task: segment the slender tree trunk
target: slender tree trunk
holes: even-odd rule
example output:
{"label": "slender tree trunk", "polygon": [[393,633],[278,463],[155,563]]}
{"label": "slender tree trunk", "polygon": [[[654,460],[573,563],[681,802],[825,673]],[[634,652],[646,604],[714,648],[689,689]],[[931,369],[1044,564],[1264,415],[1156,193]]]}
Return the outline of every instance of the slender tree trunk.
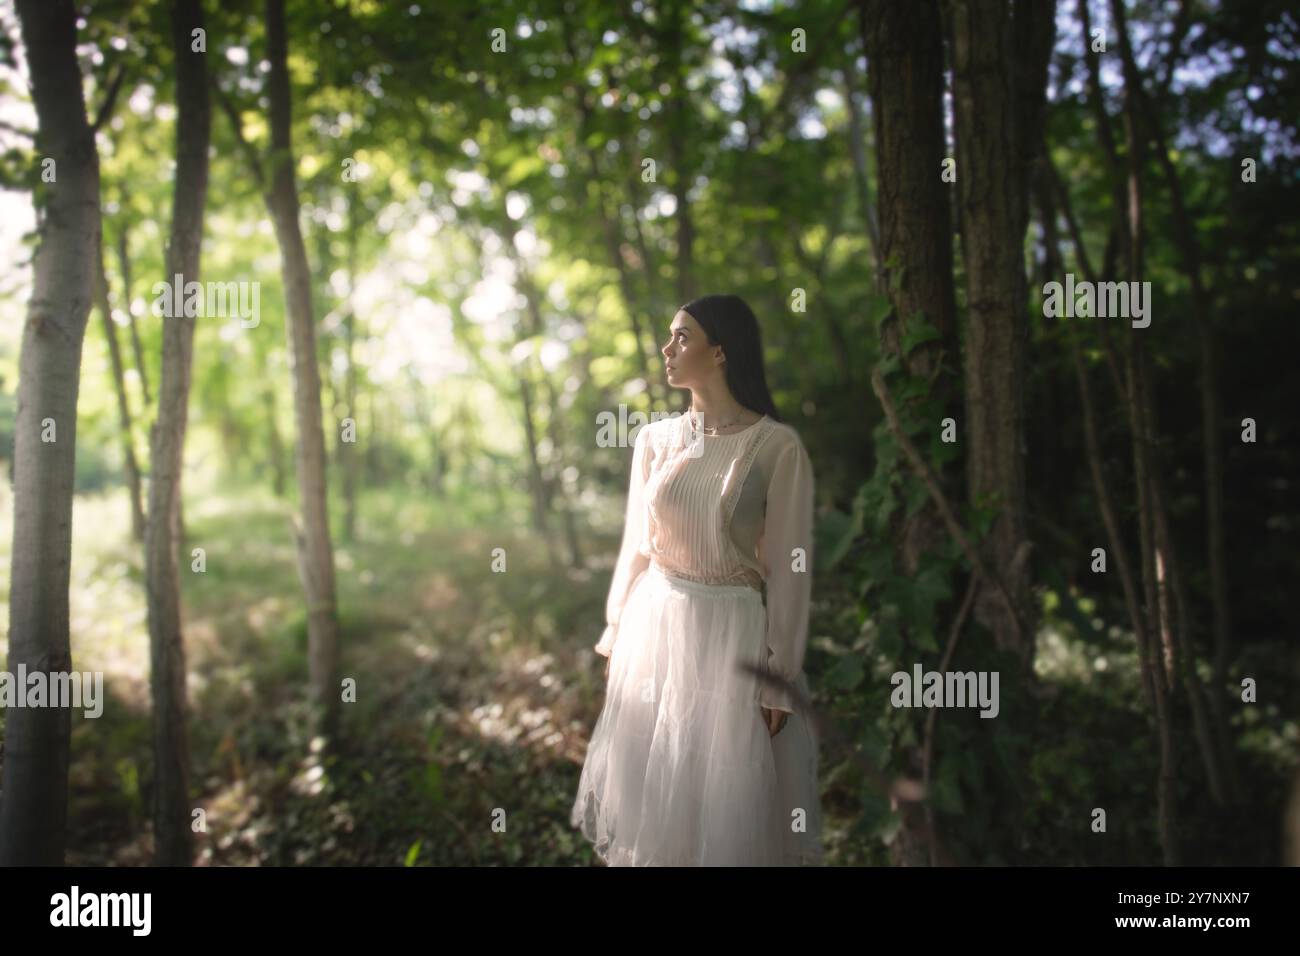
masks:
{"label": "slender tree trunk", "polygon": [[839,221],[830,228],[822,254],[815,260],[804,247],[802,239],[797,233],[791,236],[792,251],[806,276],[811,276],[813,280],[811,287],[818,293],[817,306],[815,310],[825,328],[833,357],[843,385],[851,388],[855,378],[852,345],[846,332],[838,309],[830,296],[823,294],[826,288],[825,269],[829,251],[839,234]]}
{"label": "slender tree trunk", "polygon": [[[547,405],[547,435],[551,443],[553,460],[551,481],[547,482],[546,502],[548,506],[557,508],[565,533],[569,565],[575,568],[582,567],[583,561],[573,508],[563,487],[564,456],[566,445],[561,424],[561,410],[558,396],[550,377],[538,361],[538,366]],[[528,318],[529,334],[540,341],[545,331],[541,307],[541,295],[523,258],[519,253],[515,241],[516,229],[512,220],[503,212],[504,244],[512,260],[517,276],[516,284],[525,297]]]}
{"label": "slender tree trunk", "polygon": [[686,88],[686,76],[681,54],[688,6],[683,0],[672,0],[665,14],[668,29],[664,52],[671,91],[667,105],[668,151],[672,169],[672,191],[675,200],[677,291],[678,308],[696,297],[694,250],[695,229],[689,192],[692,177],[687,152],[689,138],[688,121],[691,110],[690,95]]}
{"label": "slender tree trunk", "polygon": [[952,28],[957,169],[969,319],[965,346],[966,452],[968,491],[973,504],[992,504],[997,510],[986,546],[988,559],[1012,596],[1013,610],[983,587],[975,605],[976,617],[992,630],[999,647],[1017,653],[1027,674],[1032,674],[1034,628],[1027,562],[1031,544],[1027,541],[1023,390],[1026,340],[1028,332],[1024,246],[1031,164],[1040,139],[1046,71],[1054,40],[1054,0],[1018,0],[1012,13],[1005,0],[949,0],[947,7]]}
{"label": "slender tree trunk", "polygon": [[296,459],[301,517],[295,524],[300,576],[307,602],[309,672],[312,697],[320,732],[331,741],[336,737],[339,716],[338,641],[335,570],[327,508],[326,455],[322,426],[321,385],[317,357],[310,271],[299,220],[300,210],[291,137],[291,92],[287,66],[287,42],[283,0],[265,0],[269,86],[272,176],[266,199],[274,224],[282,259],[282,271],[288,315],[286,324],[292,364],[297,432]]}
{"label": "slender tree trunk", "polygon": [[[70,673],[69,589],[79,370],[85,329],[91,305],[100,231],[99,166],[94,137],[86,117],[80,69],[76,57],[76,13],[70,0],[18,0],[17,6],[38,122],[37,155],[54,161],[55,179],[37,192],[45,205],[34,263],[33,292],[22,334],[14,441],[14,501],[9,617],[8,672]],[[7,711],[2,785],[0,789],[0,865],[63,865],[66,837],[71,711],[68,707],[14,707]]]}
{"label": "slender tree trunk", "polygon": [[[1153,676],[1146,663],[1151,659],[1148,647],[1149,639],[1137,582],[1121,530],[1118,511],[1103,469],[1103,453],[1097,425],[1096,405],[1082,354],[1075,336],[1066,331],[1062,333],[1068,342],[1083,414],[1085,444],[1090,473],[1100,512],[1107,534],[1107,540],[1121,583],[1125,604],[1134,632],[1144,689],[1149,706],[1155,711]],[[1047,266],[1052,275],[1062,275],[1064,271],[1054,226],[1056,212],[1055,191],[1047,188],[1039,193],[1044,226]],[[1068,202],[1068,197],[1062,197],[1066,219],[1070,222],[1078,265],[1088,281],[1096,283],[1098,279],[1079,237]],[[1045,178],[1056,183],[1055,171],[1049,158],[1044,165]]]}
{"label": "slender tree trunk", "polygon": [[[1172,638],[1160,619],[1156,558],[1156,525],[1152,470],[1157,465],[1152,461],[1153,437],[1149,430],[1151,419],[1148,409],[1151,400],[1147,383],[1145,346],[1141,334],[1130,336],[1130,348],[1125,352],[1129,418],[1132,434],[1145,600],[1149,632],[1161,637],[1162,661],[1152,660],[1160,757],[1158,784],[1158,827],[1165,866],[1181,866],[1175,781],[1177,768],[1170,695],[1174,665]],[[1141,283],[1144,275],[1144,249],[1143,170],[1146,148],[1146,138],[1139,133],[1135,102],[1137,79],[1132,69],[1125,65],[1124,124],[1128,179],[1127,204],[1128,281]],[[1127,31],[1122,7],[1111,6],[1121,44],[1126,44]]]}
{"label": "slender tree trunk", "polygon": [[[768,290],[770,305],[774,316],[787,317],[791,315],[791,303],[787,293],[795,284],[784,278],[786,274],[782,267],[782,259],[770,228],[757,225],[753,231],[758,261],[771,276],[771,280],[763,283]],[[809,351],[801,346],[795,339],[794,323],[787,321],[775,321],[769,328],[775,332],[785,356],[794,368],[798,381],[810,389],[817,380],[817,370],[809,356]]]}
{"label": "slender tree trunk", "polygon": [[[355,422],[356,409],[357,373],[355,358],[355,345],[357,320],[355,311],[357,275],[357,225],[355,204],[358,200],[354,197],[348,200],[347,263],[348,292],[344,322],[345,352],[346,365],[344,389],[344,398],[347,414]],[[355,444],[341,444],[340,465],[343,482],[344,512],[344,539],[351,542],[356,541],[356,497],[358,460]]]}
{"label": "slender tree trunk", "polygon": [[148,379],[133,306],[132,291],[132,275],[125,221],[118,235],[117,249],[120,269],[122,275],[124,296],[124,311],[127,316],[135,366],[140,379],[145,408],[152,404]]}
{"label": "slender tree trunk", "polygon": [[[1126,195],[1124,170],[1120,162],[1109,115],[1103,98],[1100,74],[1100,54],[1093,46],[1090,0],[1078,0],[1077,10],[1082,28],[1084,59],[1089,80],[1087,95],[1097,137],[1106,165],[1113,212],[1118,224],[1125,224]],[[1128,245],[1130,238],[1126,227],[1115,231],[1116,246],[1114,252],[1123,261],[1127,262],[1130,255]],[[1108,267],[1103,274],[1112,274]]]}
{"label": "slender tree trunk", "polygon": [[650,359],[653,365],[660,368],[661,374],[659,384],[667,390],[667,379],[657,352],[652,318],[662,314],[662,305],[660,293],[661,285],[657,263],[657,253],[646,238],[646,231],[642,226],[640,211],[645,205],[642,186],[636,167],[626,166],[625,171],[627,193],[631,200],[630,206],[632,213],[630,224],[637,253],[641,261],[641,271],[644,282],[644,296],[641,300],[648,315],[652,317],[649,333]]}
{"label": "slender tree trunk", "polygon": [[[1090,465],[1125,593],[1125,600],[1134,629],[1144,690],[1155,718],[1159,755],[1157,786],[1157,824],[1166,865],[1178,858],[1174,821],[1173,780],[1173,740],[1166,681],[1157,657],[1152,591],[1153,574],[1146,567],[1147,553],[1141,550],[1143,596],[1139,600],[1136,576],[1128,563],[1127,552],[1120,539],[1117,522],[1100,470],[1101,455],[1089,385],[1075,344],[1076,374],[1085,411],[1085,431]],[[1091,266],[1065,191],[1049,162],[1046,171],[1057,184],[1066,220],[1069,225],[1078,261],[1088,281],[1095,283],[1099,279]],[[1136,405],[1140,401],[1134,387],[1132,352],[1131,348],[1123,360],[1129,382],[1117,380],[1116,387],[1128,415],[1135,436],[1143,434],[1137,424],[1145,419]],[[1145,453],[1138,448],[1139,439],[1134,437],[1135,487],[1138,498],[1139,526],[1148,521],[1147,491],[1150,487]],[[1138,233],[1131,233],[1122,245],[1131,255],[1140,253],[1141,245],[1131,241]],[[1107,270],[1114,270],[1111,255],[1122,246],[1117,242],[1107,246]],[[1107,353],[1115,376],[1117,362],[1108,348]],[[1130,259],[1129,269],[1140,266]],[[1125,224],[1129,219],[1128,213],[1122,210]],[[1146,614],[1140,608],[1145,601]]]}
{"label": "slender tree trunk", "polygon": [[534,402],[529,370],[529,362],[526,358],[519,369],[519,388],[529,465],[529,483],[533,508],[534,527],[545,543],[551,564],[559,565],[559,561],[549,527],[546,489],[538,452],[538,439],[535,421]]}
{"label": "slender tree trunk", "polygon": [[[1221,401],[1217,367],[1218,361],[1213,320],[1210,311],[1210,293],[1203,283],[1198,235],[1187,206],[1179,174],[1166,146],[1161,110],[1150,101],[1133,55],[1126,28],[1119,36],[1119,50],[1126,77],[1131,77],[1135,105],[1155,146],[1154,154],[1169,192],[1180,265],[1191,286],[1192,311],[1198,336],[1205,486],[1208,566],[1210,572],[1213,640],[1213,692],[1208,695],[1212,716],[1209,720],[1216,759],[1207,759],[1207,772],[1223,781],[1219,795],[1225,801],[1242,799],[1240,780],[1234,765],[1230,730],[1224,704],[1231,624],[1227,592],[1223,473],[1224,456],[1221,428]],[[1191,616],[1182,614],[1183,653],[1194,656]],[[1187,686],[1193,703],[1204,694],[1194,666],[1184,671],[1195,684]],[[1198,728],[1205,717],[1194,710]],[[1158,519],[1168,521],[1163,509],[1157,512]],[[1116,24],[1124,24],[1122,10]],[[1161,102],[1158,88],[1155,103]],[[1170,73],[1174,54],[1170,54]],[[1171,552],[1171,564],[1177,563]]]}
{"label": "slender tree trunk", "polygon": [[[653,396],[657,390],[659,402],[667,405],[670,393],[665,370],[659,360],[652,329],[648,338],[643,330],[642,313],[633,285],[631,270],[623,255],[623,240],[618,210],[609,210],[603,186],[604,178],[598,151],[586,142],[591,126],[592,112],[585,87],[576,92],[576,104],[578,111],[578,148],[586,161],[588,176],[587,182],[579,184],[579,202],[587,203],[589,195],[594,194],[595,212],[599,218],[608,258],[619,279],[619,287],[637,352],[640,357],[638,364],[644,367],[648,392]],[[561,33],[570,64],[576,68],[583,62],[574,43],[573,33],[566,18],[561,18]],[[642,244],[643,267],[649,271],[651,263]],[[648,273],[650,285],[655,281],[654,273]],[[656,365],[660,373],[655,374]]]}
{"label": "slender tree trunk", "polygon": [[[661,368],[659,374],[655,374],[653,358],[655,354],[653,335],[648,337],[642,323],[641,310],[633,285],[631,270],[623,256],[623,240],[616,211],[612,212],[608,208],[601,179],[600,165],[593,150],[589,150],[588,156],[590,171],[589,189],[595,191],[597,209],[600,219],[608,257],[619,278],[619,285],[632,334],[645,369],[648,390],[660,384],[660,379],[666,382],[666,372]],[[663,385],[660,395],[666,400],[667,386]]]}
{"label": "slender tree trunk", "polygon": [[278,499],[284,495],[287,482],[284,465],[283,441],[279,430],[275,394],[269,386],[263,390],[263,399],[267,429],[268,451],[272,473],[272,487],[273,493]]}
{"label": "slender tree trunk", "polygon": [[[153,428],[146,556],[146,580],[150,637],[155,775],[154,801],[155,861],[160,866],[190,865],[193,852],[189,787],[190,751],[187,726],[186,673],[178,550],[181,541],[180,512],[184,444],[187,426],[195,322],[179,302],[174,304],[174,315],[164,317],[162,366],[157,419]],[[210,135],[210,110],[205,53],[191,51],[191,32],[205,26],[201,0],[175,0],[172,11],[172,32],[177,94],[176,165],[170,238],[165,270],[169,281],[179,273],[185,283],[199,281]]]}
{"label": "slender tree trunk", "polygon": [[[858,107],[852,72],[845,69],[844,76],[850,154],[852,159],[858,209],[868,240],[875,269],[876,286],[883,292],[887,287],[879,278],[883,263],[880,251],[880,235],[871,195],[864,127]],[[871,17],[867,5],[859,2],[859,11],[864,22]],[[871,107],[873,122],[877,107],[873,103]],[[942,60],[940,64],[942,78]]]}
{"label": "slender tree trunk", "polygon": [[95,274],[95,294],[109,351],[110,361],[118,407],[123,448],[124,470],[127,483],[132,522],[132,535],[136,541],[144,541],[145,518],[141,492],[141,479],[136,454],[131,412],[124,377],[123,365],[110,305],[108,283],[104,267],[101,241]]}
{"label": "slender tree trunk", "polygon": [[1244,799],[1243,786],[1236,764],[1225,696],[1228,680],[1227,673],[1231,643],[1231,619],[1227,581],[1224,458],[1222,401],[1219,382],[1218,335],[1208,316],[1200,334],[1201,388],[1204,456],[1208,563],[1211,582],[1210,598],[1213,606],[1213,649],[1211,688],[1209,699],[1220,750],[1222,754],[1229,799],[1237,803]]}
{"label": "slender tree trunk", "polygon": [[[859,21],[868,63],[877,156],[879,237],[872,242],[877,254],[879,287],[888,293],[895,317],[881,325],[882,353],[897,355],[909,374],[928,379],[946,409],[954,403],[959,386],[951,369],[957,352],[957,326],[952,253],[952,235],[948,192],[936,179],[945,151],[942,108],[944,63],[937,0],[873,6],[859,0]],[[925,556],[948,545],[948,532],[935,504],[929,503],[901,522],[894,544],[898,569],[905,575],[916,575]],[[892,848],[895,864],[909,866],[932,864],[945,854],[932,809],[906,803],[901,805],[902,829]],[[905,353],[901,339],[923,319],[939,331],[939,338]],[[903,759],[910,772],[925,773],[923,748],[913,746]],[[947,354],[949,369],[939,366]],[[865,160],[854,161],[865,172]]]}

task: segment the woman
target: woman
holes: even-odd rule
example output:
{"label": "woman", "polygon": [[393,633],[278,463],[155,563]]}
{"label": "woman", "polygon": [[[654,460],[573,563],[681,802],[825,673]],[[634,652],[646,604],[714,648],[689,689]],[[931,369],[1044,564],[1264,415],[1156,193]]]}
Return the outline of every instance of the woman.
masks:
{"label": "woman", "polygon": [[685,415],[645,424],[636,436],[623,540],[607,600],[605,633],[594,649],[608,658],[605,703],[590,740],[571,817],[608,865],[819,865],[822,861],[816,732],[787,686],[761,679],[770,674],[808,695],[803,663],[811,582],[813,481],[812,467],[796,431],[779,420],[766,383],[757,319],[742,299],[733,295],[709,295],[683,306],[673,318],[664,355],[669,385],[691,390],[691,408]]}

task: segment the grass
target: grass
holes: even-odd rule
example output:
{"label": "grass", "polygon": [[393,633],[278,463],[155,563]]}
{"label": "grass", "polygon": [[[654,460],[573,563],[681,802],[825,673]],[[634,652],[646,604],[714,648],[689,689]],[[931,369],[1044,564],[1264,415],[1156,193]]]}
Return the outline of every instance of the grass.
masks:
{"label": "grass", "polygon": [[[343,706],[341,747],[328,756],[307,730],[306,625],[285,503],[250,487],[196,488],[187,503],[182,569],[192,760],[191,793],[206,827],[196,838],[199,865],[594,865],[596,857],[567,820],[586,745],[603,700],[602,659],[594,654],[617,536],[586,537],[589,566],[579,572],[551,566],[541,542],[493,499],[446,502],[411,492],[372,490],[362,499],[357,542],[340,541],[341,515],[333,514],[342,672],[355,680],[356,700]],[[1158,862],[1154,829],[1155,748],[1137,690],[1135,662],[1118,640],[1100,672],[1096,641],[1045,631],[1039,674],[1059,690],[1039,712],[1022,775],[1024,811],[1011,825],[1026,859],[1083,865]],[[71,574],[71,637],[75,669],[104,672],[106,707],[97,721],[74,713],[67,863],[136,866],[150,861],[152,776],[147,627],[140,548],[130,540],[123,496],[77,496]],[[1195,753],[1183,738],[1179,792],[1194,863],[1275,862],[1275,812],[1284,797],[1279,769],[1295,754],[1296,726],[1273,709],[1248,712],[1252,742],[1242,757],[1258,806],[1248,814],[1215,812],[1200,793]],[[822,765],[827,863],[844,865],[883,864],[890,858],[880,836],[896,830],[887,821],[861,826],[866,796],[847,755],[823,743]],[[813,638],[807,668],[819,702],[871,737],[858,701],[837,699],[821,675],[835,662],[824,638]],[[844,581],[819,583],[813,634],[842,634],[853,595]],[[1106,805],[1118,831],[1105,841],[1088,831],[1090,808]],[[0,589],[9,584],[9,535],[0,540]],[[507,572],[490,570],[495,548],[505,548]],[[966,804],[979,807],[981,786],[965,785]],[[203,548],[204,571],[192,570],[192,549]],[[7,489],[0,489],[0,514],[12,512]],[[0,612],[7,619],[7,590],[0,590]]]}

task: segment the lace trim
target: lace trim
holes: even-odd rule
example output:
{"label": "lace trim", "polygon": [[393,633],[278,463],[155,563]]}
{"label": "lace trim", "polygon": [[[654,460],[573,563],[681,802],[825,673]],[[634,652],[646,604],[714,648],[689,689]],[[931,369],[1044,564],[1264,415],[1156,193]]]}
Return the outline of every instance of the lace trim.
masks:
{"label": "lace trim", "polygon": [[701,584],[721,586],[745,586],[761,592],[763,588],[763,581],[760,575],[750,567],[742,566],[724,575],[710,575],[688,572],[665,566],[656,559],[652,564],[663,574]]}

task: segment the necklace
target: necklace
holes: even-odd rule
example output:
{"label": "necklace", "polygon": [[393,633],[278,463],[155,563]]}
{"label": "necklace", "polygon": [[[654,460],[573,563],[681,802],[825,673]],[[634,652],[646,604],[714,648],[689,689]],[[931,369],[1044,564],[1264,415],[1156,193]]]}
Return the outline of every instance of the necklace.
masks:
{"label": "necklace", "polygon": [[729,422],[719,425],[715,425],[711,427],[700,424],[699,417],[692,406],[691,415],[692,425],[705,433],[716,436],[720,429],[728,428],[738,424],[743,416],[744,409],[741,410],[741,414]]}

